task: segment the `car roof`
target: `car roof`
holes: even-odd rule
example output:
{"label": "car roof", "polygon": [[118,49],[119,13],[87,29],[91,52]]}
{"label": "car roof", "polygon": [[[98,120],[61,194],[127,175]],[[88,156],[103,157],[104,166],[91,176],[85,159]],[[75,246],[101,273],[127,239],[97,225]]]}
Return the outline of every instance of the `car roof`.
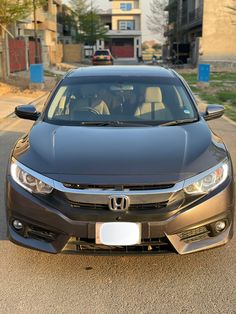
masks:
{"label": "car roof", "polygon": [[103,51],[111,51],[108,49],[98,49],[94,52]]}
{"label": "car roof", "polygon": [[110,55],[111,53],[109,49],[99,49],[95,51],[94,54],[96,54],[98,52],[108,52]]}
{"label": "car roof", "polygon": [[94,67],[91,66],[87,67],[83,67],[76,69],[73,70],[66,75],[67,78],[84,77],[108,76],[119,76],[128,77],[126,76],[139,77],[141,76],[146,77],[165,77],[174,78],[177,76],[176,75],[172,70],[157,66],[154,67],[150,66],[104,66]]}

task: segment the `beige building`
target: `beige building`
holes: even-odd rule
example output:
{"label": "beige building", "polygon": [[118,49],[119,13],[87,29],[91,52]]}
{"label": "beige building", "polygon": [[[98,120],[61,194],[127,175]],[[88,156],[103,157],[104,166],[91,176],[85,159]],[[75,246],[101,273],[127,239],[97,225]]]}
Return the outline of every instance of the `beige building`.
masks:
{"label": "beige building", "polygon": [[170,0],[166,10],[169,14],[169,21],[165,31],[165,35],[170,49],[170,54],[176,49],[177,43],[179,47],[179,58],[185,62],[192,62],[193,64],[202,63],[208,63],[219,66],[236,66],[236,15],[227,7],[235,5],[235,0]]}
{"label": "beige building", "polygon": [[108,30],[107,37],[108,35],[109,40],[105,41],[97,41],[97,48],[109,48],[114,56],[118,58],[124,58],[135,59],[141,55],[141,45],[142,41],[141,34],[141,17],[140,0],[110,0],[112,3],[112,7],[111,11],[105,12],[101,12],[100,17],[101,15],[102,22],[107,26]]}
{"label": "beige building", "polygon": [[227,8],[227,7],[236,3],[231,0],[205,0],[204,3],[203,26],[202,31],[202,36],[200,40],[199,52],[200,54],[200,62],[207,62],[217,64],[230,65],[234,65],[236,68],[236,17],[231,10]]}
{"label": "beige building", "polygon": [[[57,60],[57,54],[61,56],[62,47],[58,47],[57,44],[58,31],[57,28],[57,14],[61,7],[61,0],[48,0],[46,4],[43,7],[36,10],[37,28],[37,34],[41,47],[42,56],[42,61],[47,68],[50,64],[54,64]],[[21,22],[17,23],[17,36],[27,37],[29,41],[34,40],[34,17],[33,12],[27,19]],[[59,60],[61,58],[58,56]]]}

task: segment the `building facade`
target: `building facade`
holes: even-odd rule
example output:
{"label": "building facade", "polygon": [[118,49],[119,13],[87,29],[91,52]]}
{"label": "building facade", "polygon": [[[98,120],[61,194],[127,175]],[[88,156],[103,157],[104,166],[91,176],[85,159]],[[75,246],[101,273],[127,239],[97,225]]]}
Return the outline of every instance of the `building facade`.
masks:
{"label": "building facade", "polygon": [[110,49],[114,57],[119,58],[137,59],[141,54],[141,46],[142,42],[141,33],[141,17],[140,0],[110,0],[112,3],[112,9],[108,11],[99,13],[102,21],[102,22],[108,29],[107,40],[99,40],[97,43],[97,48],[101,49],[105,48]]}
{"label": "building facade", "polygon": [[76,38],[78,30],[78,18],[73,10],[68,6],[64,4],[62,4],[62,6],[58,8],[57,17],[57,22],[58,42],[59,42],[63,44],[74,44],[77,42],[77,38]]}
{"label": "building facade", "polygon": [[204,11],[203,20],[202,37],[200,38],[199,49],[199,58],[200,62],[205,62],[213,64],[217,66],[222,65],[226,67],[236,67],[236,16],[234,11],[228,9],[229,6],[235,6],[235,1],[231,0],[204,0]]}
{"label": "building facade", "polygon": [[[43,7],[36,10],[37,34],[39,44],[40,48],[41,60],[47,68],[50,64],[54,64],[57,52],[58,52],[57,48],[58,34],[57,14],[61,9],[61,0],[48,0]],[[30,42],[28,43],[35,41],[34,22],[34,14],[32,13],[26,20],[20,21],[15,25],[15,36],[21,38],[25,38]]]}
{"label": "building facade", "polygon": [[168,23],[165,30],[165,37],[167,37],[167,42],[171,54],[174,48],[176,51],[176,45],[179,44],[180,56],[185,54],[185,61],[191,62],[192,64],[196,64],[199,62],[207,62],[213,64],[232,64],[236,62],[236,16],[230,10],[228,7],[233,4],[233,0],[170,0],[166,10],[168,13]]}
{"label": "building facade", "polygon": [[202,36],[203,20],[203,0],[170,0],[168,5],[165,10],[168,11],[168,23],[165,30],[165,37],[167,37],[167,41],[170,48],[169,54],[172,55],[177,50],[178,54],[177,58],[178,58],[185,63],[190,62],[196,64],[198,60],[199,38],[203,37]]}

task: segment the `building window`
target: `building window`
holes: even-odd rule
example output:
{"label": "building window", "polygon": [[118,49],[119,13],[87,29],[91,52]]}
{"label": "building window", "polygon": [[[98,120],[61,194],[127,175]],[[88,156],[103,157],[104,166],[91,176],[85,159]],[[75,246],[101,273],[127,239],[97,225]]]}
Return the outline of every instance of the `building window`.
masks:
{"label": "building window", "polygon": [[119,21],[119,30],[133,30],[135,29],[134,25],[134,21]]}
{"label": "building window", "polygon": [[131,11],[132,9],[132,3],[121,3],[120,5],[120,9],[123,11]]}
{"label": "building window", "polygon": [[139,45],[139,39],[137,39],[136,44]]}

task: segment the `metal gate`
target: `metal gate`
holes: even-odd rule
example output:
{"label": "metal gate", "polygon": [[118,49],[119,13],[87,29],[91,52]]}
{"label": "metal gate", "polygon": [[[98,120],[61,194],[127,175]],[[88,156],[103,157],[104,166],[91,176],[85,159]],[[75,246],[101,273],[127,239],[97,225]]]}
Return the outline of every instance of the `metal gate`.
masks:
{"label": "metal gate", "polygon": [[10,66],[10,70],[11,74],[13,72],[23,71],[26,70],[26,45],[25,40],[19,39],[9,39],[9,43],[8,41],[9,47],[9,56]]}

